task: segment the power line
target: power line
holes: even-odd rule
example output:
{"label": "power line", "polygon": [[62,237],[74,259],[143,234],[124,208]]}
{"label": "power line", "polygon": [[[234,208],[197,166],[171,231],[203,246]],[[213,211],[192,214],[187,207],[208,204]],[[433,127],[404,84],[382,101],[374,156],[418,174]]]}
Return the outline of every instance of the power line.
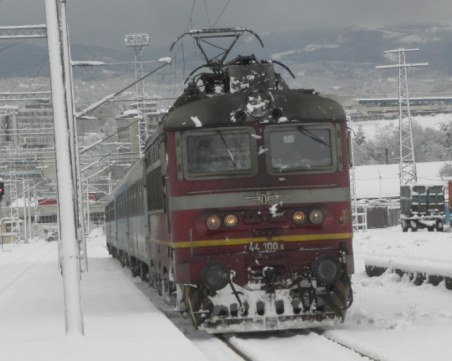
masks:
{"label": "power line", "polygon": [[209,15],[208,11],[207,6],[206,0],[203,0],[204,7],[207,19],[207,21],[210,29],[211,28],[214,26],[211,26]]}
{"label": "power line", "polygon": [[22,42],[16,42],[18,43],[14,43],[4,47],[5,48],[0,48],[0,52],[8,49],[17,45],[21,43]]}
{"label": "power line", "polygon": [[221,11],[217,18],[212,26],[213,27],[215,27],[218,22],[222,16],[228,6],[230,2],[230,0],[227,0],[226,4],[225,5]]}
{"label": "power line", "polygon": [[196,2],[196,0],[193,0],[191,9],[188,22],[186,27],[185,31],[188,31],[193,25],[193,15]]}

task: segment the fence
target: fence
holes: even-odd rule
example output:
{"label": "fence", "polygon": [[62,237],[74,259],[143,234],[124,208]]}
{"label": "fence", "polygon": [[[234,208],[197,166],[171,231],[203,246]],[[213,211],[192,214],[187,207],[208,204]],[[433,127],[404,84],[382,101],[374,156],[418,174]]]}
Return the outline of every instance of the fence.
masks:
{"label": "fence", "polygon": [[[361,218],[357,218],[356,226],[355,223],[355,216],[354,219],[354,229],[380,228],[384,228],[396,226],[400,224],[400,207],[398,202],[390,202],[387,204],[365,205],[359,205],[357,215],[361,215]],[[361,224],[366,221],[366,228]]]}

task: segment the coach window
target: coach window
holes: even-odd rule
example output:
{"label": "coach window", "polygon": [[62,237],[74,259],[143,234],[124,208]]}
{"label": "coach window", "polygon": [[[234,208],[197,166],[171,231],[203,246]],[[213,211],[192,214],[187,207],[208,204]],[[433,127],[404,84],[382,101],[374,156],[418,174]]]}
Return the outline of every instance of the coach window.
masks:
{"label": "coach window", "polygon": [[327,125],[293,125],[283,127],[279,126],[267,128],[266,141],[267,147],[271,150],[267,154],[267,165],[271,173],[310,172],[329,172],[335,169],[337,155],[335,148],[334,127]]}
{"label": "coach window", "polygon": [[208,178],[236,175],[241,176],[254,173],[256,166],[256,153],[255,138],[253,137],[251,128],[237,130],[223,129],[204,131],[198,131],[188,132],[183,136],[184,152],[184,173],[188,179],[201,178],[207,177]]}

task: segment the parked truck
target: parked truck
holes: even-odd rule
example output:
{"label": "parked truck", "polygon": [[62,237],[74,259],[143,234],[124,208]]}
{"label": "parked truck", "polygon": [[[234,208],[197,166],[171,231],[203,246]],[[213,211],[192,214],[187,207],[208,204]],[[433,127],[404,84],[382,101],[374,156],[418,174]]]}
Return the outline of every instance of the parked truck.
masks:
{"label": "parked truck", "polygon": [[400,187],[400,196],[401,220],[402,231],[407,232],[409,228],[414,232],[421,228],[426,228],[430,231],[443,231],[446,216],[445,213],[445,204],[444,187],[441,185],[406,185]]}

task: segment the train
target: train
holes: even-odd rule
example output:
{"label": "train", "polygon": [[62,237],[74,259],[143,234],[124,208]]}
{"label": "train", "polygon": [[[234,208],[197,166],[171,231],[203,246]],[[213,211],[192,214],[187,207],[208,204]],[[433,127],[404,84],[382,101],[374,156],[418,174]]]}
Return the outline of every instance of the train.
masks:
{"label": "train", "polygon": [[[214,28],[188,31],[179,37],[192,36],[207,61],[189,75],[183,91],[146,143],[143,158],[133,165],[111,194],[105,209],[107,247],[110,254],[131,269],[132,274],[148,281],[166,301],[175,302],[177,309],[190,317],[195,328],[211,333],[229,333],[297,329],[337,324],[343,321],[353,300],[351,277],[354,272],[350,186],[350,136],[344,110],[338,102],[320,95],[311,89],[291,89],[277,70],[281,69],[294,76],[290,69],[278,61],[259,60],[255,55],[229,56],[236,41],[245,34],[253,36],[263,45],[258,35],[247,28]],[[214,39],[227,40],[232,44],[223,47],[220,54],[212,55],[202,47],[213,43]]]}

